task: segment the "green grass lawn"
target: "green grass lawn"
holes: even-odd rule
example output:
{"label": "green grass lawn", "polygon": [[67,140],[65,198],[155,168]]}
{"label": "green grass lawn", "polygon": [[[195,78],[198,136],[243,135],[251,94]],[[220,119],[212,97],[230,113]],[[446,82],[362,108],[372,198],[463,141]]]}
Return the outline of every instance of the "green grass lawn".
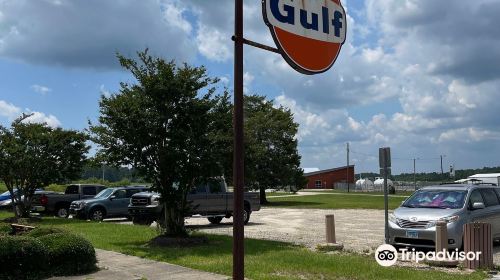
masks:
{"label": "green grass lawn", "polygon": [[[362,194],[357,194],[322,194],[302,196],[286,197],[269,197],[269,203],[265,206],[276,207],[301,208],[330,209],[384,209],[384,196],[377,196]],[[398,207],[405,198],[401,197],[395,197],[389,196],[389,208],[394,209]]]}
{"label": "green grass lawn", "polygon": [[288,195],[296,195],[296,193],[288,192],[275,192],[271,193],[266,193],[266,197],[272,197]]}
{"label": "green grass lawn", "polygon": [[[449,274],[437,271],[425,271],[398,267],[385,268],[378,265],[372,257],[346,253],[340,254],[326,254],[313,252],[301,247],[285,243],[250,239],[246,239],[245,244],[245,266],[246,276],[250,279],[451,279],[455,280],[466,279],[485,279],[484,274],[479,272],[467,275],[457,274]],[[141,257],[180,265],[206,271],[228,275],[232,274],[232,238],[225,236],[207,235],[210,244],[187,248],[153,248],[147,245],[148,241],[157,235],[156,229],[149,227],[117,224],[113,223],[97,223],[74,220],[51,218],[45,217],[39,226],[47,227],[51,226],[64,228],[72,232],[82,235],[92,242],[95,247]],[[0,221],[12,214],[2,211],[0,215]]]}
{"label": "green grass lawn", "polygon": [[[328,189],[317,191],[319,190],[309,189],[303,189],[299,191],[301,192],[305,192],[320,193],[334,193],[353,194],[363,194],[380,195],[384,195],[384,192],[379,191],[367,192],[359,192],[353,191],[347,192],[346,190],[332,189]],[[398,195],[407,196],[411,195],[414,191],[396,191],[395,195]]]}

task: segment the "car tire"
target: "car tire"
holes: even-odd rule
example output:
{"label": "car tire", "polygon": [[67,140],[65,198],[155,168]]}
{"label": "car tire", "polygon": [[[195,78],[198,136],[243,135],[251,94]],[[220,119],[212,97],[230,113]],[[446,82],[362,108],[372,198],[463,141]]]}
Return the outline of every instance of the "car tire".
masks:
{"label": "car tire", "polygon": [[68,218],[69,214],[69,207],[63,206],[61,206],[57,208],[55,212],[56,212],[56,216],[60,218]]}
{"label": "car tire", "polygon": [[88,216],[90,220],[99,222],[103,220],[104,219],[106,214],[104,210],[101,208],[94,208],[89,212],[89,216]]}
{"label": "car tire", "polygon": [[220,224],[221,220],[222,222],[223,217],[217,216],[213,216],[215,217],[209,217],[207,218],[210,223],[213,224]]}
{"label": "car tire", "polygon": [[135,225],[144,225],[149,226],[153,223],[152,222],[150,219],[147,219],[139,217],[132,217],[132,223]]}

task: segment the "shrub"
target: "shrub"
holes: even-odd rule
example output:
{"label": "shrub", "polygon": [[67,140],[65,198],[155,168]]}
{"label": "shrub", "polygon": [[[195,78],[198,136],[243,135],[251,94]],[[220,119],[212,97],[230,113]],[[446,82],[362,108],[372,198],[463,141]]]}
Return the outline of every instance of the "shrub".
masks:
{"label": "shrub", "polygon": [[46,275],[47,268],[47,254],[45,246],[38,240],[32,237],[24,236],[0,236],[0,279],[39,279]]}
{"label": "shrub", "polygon": [[48,235],[58,233],[66,233],[68,232],[60,228],[50,227],[38,227],[26,233],[27,236],[29,236],[37,238]]}
{"label": "shrub", "polygon": [[10,234],[12,230],[11,231],[11,226],[9,224],[1,223],[0,224],[0,237],[3,236]]}
{"label": "shrub", "polygon": [[88,273],[96,270],[96,258],[95,251],[91,243],[82,237],[68,233],[55,233],[39,237],[39,240],[46,246],[49,260],[50,271],[52,275],[71,275]]}

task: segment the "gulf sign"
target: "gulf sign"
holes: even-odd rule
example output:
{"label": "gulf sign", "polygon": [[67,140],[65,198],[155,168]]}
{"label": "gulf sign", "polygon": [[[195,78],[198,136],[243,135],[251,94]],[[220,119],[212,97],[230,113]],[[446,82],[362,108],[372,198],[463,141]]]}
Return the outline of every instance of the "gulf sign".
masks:
{"label": "gulf sign", "polygon": [[280,52],[284,58],[293,68],[302,73],[307,74],[315,74],[324,72],[331,68],[335,61],[346,38],[346,13],[339,0],[262,0],[263,17],[270,30],[274,40]]}

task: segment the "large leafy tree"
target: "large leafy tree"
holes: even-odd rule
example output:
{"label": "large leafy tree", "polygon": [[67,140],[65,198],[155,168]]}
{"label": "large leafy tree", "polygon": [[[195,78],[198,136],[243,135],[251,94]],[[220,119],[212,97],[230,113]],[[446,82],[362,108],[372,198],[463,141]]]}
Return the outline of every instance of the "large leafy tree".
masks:
{"label": "large leafy tree", "polygon": [[146,50],[138,53],[139,60],[134,60],[118,54],[118,59],[123,67],[132,73],[137,82],[133,84],[121,83],[120,92],[107,97],[101,96],[99,124],[89,126],[94,140],[101,148],[97,155],[109,163],[117,166],[132,165],[141,176],[152,182],[152,188],[161,194],[161,202],[165,205],[164,234],[172,236],[182,236],[186,234],[184,223],[184,214],[189,208],[186,198],[195,180],[222,175],[225,163],[221,162],[224,157],[220,152],[222,148],[228,148],[219,141],[225,141],[227,137],[221,136],[218,130],[227,130],[230,123],[225,124],[229,108],[227,94],[216,97],[214,85],[218,80],[207,76],[205,67],[192,67],[186,64],[178,67],[174,62],[151,56]]}
{"label": "large leafy tree", "polygon": [[30,123],[25,120],[31,115],[23,115],[12,123],[10,128],[0,126],[0,177],[4,182],[12,196],[15,207],[16,216],[29,217],[33,195],[36,189],[45,187],[52,183],[59,183],[78,178],[85,160],[85,155],[90,147],[86,144],[87,136],[81,132],[59,128],[51,128],[46,124]]}
{"label": "large leafy tree", "polygon": [[298,124],[294,122],[293,115],[290,110],[281,106],[274,106],[273,102],[266,100],[264,96],[250,95],[245,97],[244,105],[245,110],[245,184],[250,188],[260,190],[260,197],[262,205],[267,203],[265,189],[268,188],[279,188],[290,187],[296,189],[302,188],[306,183],[300,164],[301,157],[298,153],[296,136],[298,128]]}

